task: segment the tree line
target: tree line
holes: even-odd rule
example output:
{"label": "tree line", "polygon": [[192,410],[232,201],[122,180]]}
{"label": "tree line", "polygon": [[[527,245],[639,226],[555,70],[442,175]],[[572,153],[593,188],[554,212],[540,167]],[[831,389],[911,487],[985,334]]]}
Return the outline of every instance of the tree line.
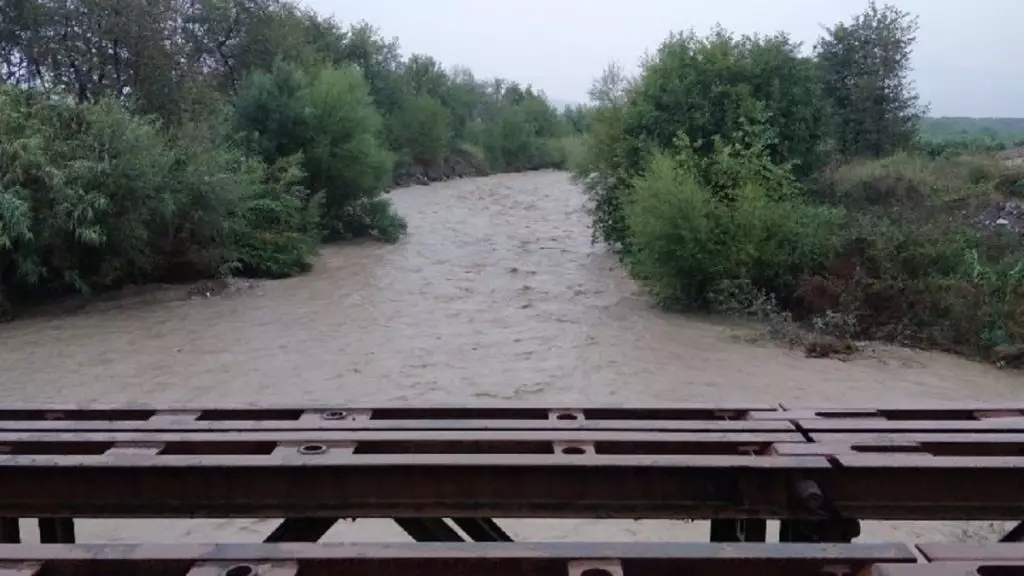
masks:
{"label": "tree line", "polygon": [[986,150],[921,139],[921,125],[927,111],[909,78],[918,19],[896,7],[870,2],[864,11],[827,29],[809,53],[783,32],[770,35],[737,35],[719,27],[704,36],[691,32],[673,34],[645,60],[635,78],[612,65],[593,83],[584,150],[572,159],[573,169],[589,195],[595,238],[617,249],[631,272],[664,307],[732,312],[796,320],[820,335],[842,340],[879,339],[1001,358],[1024,345],[1024,212],[1018,203],[1024,196],[1024,171],[1001,163]]}
{"label": "tree line", "polygon": [[185,281],[232,274],[280,277],[307,271],[322,240],[370,235],[393,242],[407,227],[382,194],[390,186],[488,173],[564,166],[567,138],[580,131],[534,88],[503,79],[477,79],[469,69],[447,68],[427,55],[402,56],[397,39],[386,38],[368,23],[344,25],[285,0],[16,0],[0,3],[0,316],[13,305],[78,292],[87,293],[150,281]]}

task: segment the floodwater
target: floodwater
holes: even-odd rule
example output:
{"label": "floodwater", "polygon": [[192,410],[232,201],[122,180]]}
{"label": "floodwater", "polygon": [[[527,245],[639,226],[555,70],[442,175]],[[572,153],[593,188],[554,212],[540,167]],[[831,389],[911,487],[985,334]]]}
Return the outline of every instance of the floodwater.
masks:
{"label": "floodwater", "polygon": [[[874,354],[852,361],[814,360],[767,342],[751,342],[746,328],[656,311],[608,253],[592,245],[581,193],[562,172],[540,172],[452,182],[394,191],[391,196],[410,223],[410,235],[398,245],[360,243],[326,248],[314,273],[298,278],[264,283],[217,297],[187,300],[142,295],[68,315],[39,317],[0,326],[0,403],[147,401],[195,404],[493,403],[503,401],[568,404],[727,402],[814,402],[855,405],[931,401],[994,401],[1024,398],[1024,377],[946,355],[879,347]],[[257,541],[270,531],[272,521],[165,521],[83,522],[79,536],[87,540],[130,541],[145,539]],[[697,525],[674,522],[508,521],[510,532],[521,539],[670,540],[707,538]],[[976,537],[996,528],[987,525],[901,523],[865,526],[866,540]],[[402,539],[402,534],[387,521],[362,521],[337,525],[329,537],[365,540]]]}

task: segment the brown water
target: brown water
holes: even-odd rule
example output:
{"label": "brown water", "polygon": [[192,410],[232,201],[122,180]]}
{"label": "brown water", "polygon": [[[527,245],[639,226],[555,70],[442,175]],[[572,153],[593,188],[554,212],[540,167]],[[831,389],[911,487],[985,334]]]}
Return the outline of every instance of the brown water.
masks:
{"label": "brown water", "polygon": [[[737,327],[653,310],[609,254],[591,244],[582,195],[563,173],[543,172],[460,181],[396,191],[391,196],[410,222],[409,238],[395,246],[370,243],[326,248],[314,273],[208,299],[168,301],[155,297],[126,300],[68,316],[30,319],[0,326],[0,401],[11,403],[149,401],[183,403],[443,403],[517,401],[561,403],[814,402],[837,404],[931,401],[993,401],[1024,398],[1024,377],[946,355],[882,348],[873,356],[850,362],[814,360],[767,343],[749,344]],[[269,522],[210,521],[168,522],[90,522],[81,528],[82,537],[94,539],[257,540],[269,530]],[[682,523],[581,522],[509,522],[512,533],[523,538],[625,540],[641,537],[665,540],[707,536]],[[905,524],[868,527],[870,539],[955,537],[963,531],[984,532],[983,526]],[[340,525],[331,536],[365,539],[401,539],[401,533],[384,520]]]}

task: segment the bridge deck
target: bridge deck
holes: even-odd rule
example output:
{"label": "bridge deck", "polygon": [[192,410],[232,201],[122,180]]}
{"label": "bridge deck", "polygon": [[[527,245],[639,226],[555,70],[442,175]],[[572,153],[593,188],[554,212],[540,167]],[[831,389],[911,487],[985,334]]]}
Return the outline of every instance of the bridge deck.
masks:
{"label": "bridge deck", "polygon": [[[359,407],[210,408],[133,406],[0,409],[0,553],[0,575],[131,574],[270,576],[334,574],[458,574],[607,576],[677,574],[845,574],[921,576],[1024,574],[1024,527],[1017,527],[999,544],[972,547],[845,544],[859,535],[859,520],[1021,520],[1024,511],[1024,406],[916,406],[904,408],[844,408],[756,405],[657,407]],[[239,517],[284,519],[263,544],[202,547],[162,544],[131,546],[75,545],[74,517],[141,518]],[[491,518],[549,518],[712,519],[710,544],[515,544]],[[279,544],[283,542],[315,542],[342,517],[391,517],[416,540],[433,544],[351,545]],[[39,518],[42,546],[21,544],[20,518]],[[781,519],[780,544],[763,544],[768,519]]]}

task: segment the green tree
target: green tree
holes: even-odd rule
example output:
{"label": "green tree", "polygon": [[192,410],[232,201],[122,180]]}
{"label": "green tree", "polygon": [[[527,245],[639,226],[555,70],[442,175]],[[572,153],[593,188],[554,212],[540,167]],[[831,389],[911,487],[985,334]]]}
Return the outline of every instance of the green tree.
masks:
{"label": "green tree", "polygon": [[395,120],[396,141],[415,163],[425,166],[433,165],[442,161],[449,149],[451,133],[451,117],[447,109],[435,98],[428,96],[417,96],[409,99]]}
{"label": "green tree", "polygon": [[[309,77],[291,65],[278,61],[271,74],[254,74],[240,89],[236,102],[236,123],[269,166],[295,154],[302,154],[306,189],[323,198],[322,227],[326,233],[335,237],[352,237],[367,229],[364,210],[369,202],[377,200],[392,173],[393,156],[382,141],[382,119],[374,107],[365,81],[359,71],[352,67],[321,69]],[[377,231],[383,235],[394,237],[392,232]]]}
{"label": "green tree", "polygon": [[[629,231],[623,216],[624,197],[630,193],[632,180],[646,171],[653,153],[676,150],[681,134],[699,158],[711,158],[723,141],[738,145],[752,129],[758,133],[768,162],[807,176],[821,165],[824,118],[815,66],[786,35],[736,37],[719,27],[703,38],[692,32],[672,35],[645,64],[639,79],[627,79],[618,66],[610,66],[590,91],[596,106],[590,150],[586,185],[592,201],[596,235],[612,246],[629,250]],[[722,172],[701,174],[704,185],[721,194],[729,192],[730,180],[721,180]]]}
{"label": "green tree", "polygon": [[919,122],[927,110],[921,105],[910,78],[912,50],[918,28],[918,19],[891,5],[879,6],[872,0],[867,8],[849,23],[839,23],[829,29],[815,47],[821,71],[824,95],[830,105],[832,121],[831,131],[836,153],[844,157],[880,157],[911,146],[916,138]]}

